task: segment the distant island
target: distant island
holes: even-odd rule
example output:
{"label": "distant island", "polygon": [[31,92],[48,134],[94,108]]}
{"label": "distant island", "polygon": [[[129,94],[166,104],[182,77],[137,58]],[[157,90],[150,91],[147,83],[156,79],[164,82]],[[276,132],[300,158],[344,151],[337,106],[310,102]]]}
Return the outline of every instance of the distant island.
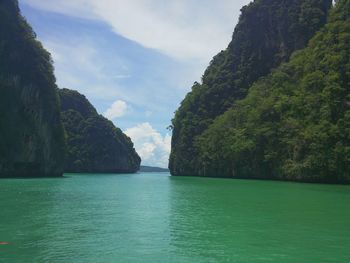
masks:
{"label": "distant island", "polygon": [[169,170],[165,168],[156,167],[148,166],[140,166],[140,168],[139,172],[162,172],[166,173],[164,172],[169,172]]}

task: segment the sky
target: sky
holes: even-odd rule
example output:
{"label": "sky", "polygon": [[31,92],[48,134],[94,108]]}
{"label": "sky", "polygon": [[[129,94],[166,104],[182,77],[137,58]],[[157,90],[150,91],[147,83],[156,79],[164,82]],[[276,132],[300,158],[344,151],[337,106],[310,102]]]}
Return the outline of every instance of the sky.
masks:
{"label": "sky", "polygon": [[167,167],[171,146],[171,131],[167,130],[176,110],[194,82],[199,81],[214,55],[226,48],[230,41],[242,7],[250,2],[249,0],[177,0],[170,1],[153,0],[19,0],[22,13],[32,26],[38,38],[52,55],[58,87],[76,90],[85,95],[98,111],[120,128],[133,140],[136,150],[141,157],[143,165]]}

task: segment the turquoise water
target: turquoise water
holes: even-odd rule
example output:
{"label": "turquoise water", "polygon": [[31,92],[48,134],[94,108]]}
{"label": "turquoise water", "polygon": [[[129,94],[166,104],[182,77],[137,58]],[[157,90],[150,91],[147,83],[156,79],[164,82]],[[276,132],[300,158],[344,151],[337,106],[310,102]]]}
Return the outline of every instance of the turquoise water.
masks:
{"label": "turquoise water", "polygon": [[0,245],[0,262],[153,262],[325,262],[350,262],[350,186],[300,184],[279,182],[170,177],[166,174],[106,175],[67,175],[64,179],[0,180],[0,242],[10,242],[6,245]]}

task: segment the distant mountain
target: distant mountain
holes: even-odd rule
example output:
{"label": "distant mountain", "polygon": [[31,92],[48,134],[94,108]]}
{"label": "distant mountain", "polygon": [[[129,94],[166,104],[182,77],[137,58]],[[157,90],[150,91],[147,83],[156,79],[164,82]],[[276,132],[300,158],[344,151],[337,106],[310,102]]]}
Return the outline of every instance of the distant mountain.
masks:
{"label": "distant mountain", "polygon": [[141,160],[135,150],[131,139],[123,133],[120,129],[115,127],[113,123],[97,113],[96,109],[90,103],[85,96],[76,91],[65,89],[60,89],[59,92],[61,103],[62,119],[67,135],[68,154],[66,163],[65,172],[109,173],[133,173],[139,170]]}
{"label": "distant mountain", "polygon": [[156,167],[146,166],[141,166],[139,172],[169,172],[169,169]]}

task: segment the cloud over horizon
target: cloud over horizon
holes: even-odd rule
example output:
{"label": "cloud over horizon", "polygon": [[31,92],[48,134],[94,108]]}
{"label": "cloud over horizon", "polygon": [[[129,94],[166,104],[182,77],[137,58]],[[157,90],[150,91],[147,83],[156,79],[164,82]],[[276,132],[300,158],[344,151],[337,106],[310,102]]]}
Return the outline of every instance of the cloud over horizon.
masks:
{"label": "cloud over horizon", "polygon": [[135,148],[142,160],[142,164],[145,165],[157,166],[165,168],[167,167],[171,148],[171,135],[167,134],[163,136],[151,126],[151,124],[147,122],[137,125],[124,131],[132,140],[134,142]]}

